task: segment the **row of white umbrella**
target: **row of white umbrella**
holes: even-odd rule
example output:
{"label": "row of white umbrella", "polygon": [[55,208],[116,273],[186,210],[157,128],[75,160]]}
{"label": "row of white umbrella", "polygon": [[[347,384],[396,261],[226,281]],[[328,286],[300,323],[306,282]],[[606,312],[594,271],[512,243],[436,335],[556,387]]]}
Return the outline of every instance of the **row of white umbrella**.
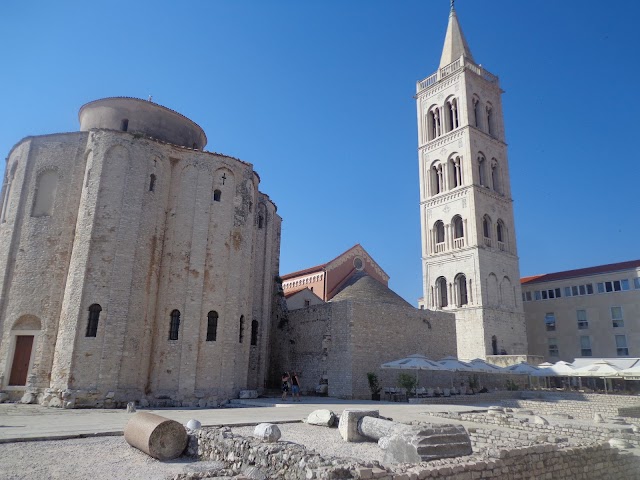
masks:
{"label": "row of white umbrella", "polygon": [[432,360],[421,354],[414,354],[405,358],[382,364],[381,369],[398,369],[479,373],[507,374],[526,375],[537,377],[584,377],[613,378],[636,377],[640,376],[640,360],[630,368],[623,369],[603,359],[597,360],[584,366],[576,368],[571,363],[560,361],[554,364],[546,363],[536,366],[523,362],[503,368],[486,362],[481,359],[476,359],[466,362],[450,356],[437,361]]}

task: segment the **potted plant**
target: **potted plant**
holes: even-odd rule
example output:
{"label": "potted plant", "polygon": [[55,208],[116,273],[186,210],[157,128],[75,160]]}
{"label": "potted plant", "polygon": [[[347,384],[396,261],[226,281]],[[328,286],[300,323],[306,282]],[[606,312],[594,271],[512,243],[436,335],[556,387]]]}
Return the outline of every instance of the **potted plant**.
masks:
{"label": "potted plant", "polygon": [[380,387],[377,375],[373,372],[368,372],[367,375],[368,382],[371,393],[371,399],[375,401],[380,401],[380,395],[381,387]]}
{"label": "potted plant", "polygon": [[400,373],[398,379],[398,385],[406,390],[407,394],[407,398],[410,396],[415,396],[415,392],[417,387],[417,379],[413,375],[405,373]]}

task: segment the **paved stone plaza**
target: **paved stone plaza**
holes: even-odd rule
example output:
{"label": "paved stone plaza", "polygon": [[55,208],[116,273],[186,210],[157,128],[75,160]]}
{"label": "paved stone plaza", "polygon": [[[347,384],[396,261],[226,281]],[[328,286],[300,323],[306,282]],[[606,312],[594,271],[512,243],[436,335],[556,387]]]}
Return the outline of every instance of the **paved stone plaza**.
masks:
{"label": "paved stone plaza", "polygon": [[[456,480],[480,478],[640,479],[640,419],[603,415],[604,423],[566,413],[561,400],[552,402],[548,399],[510,400],[492,404],[477,396],[465,404],[417,404],[344,400],[307,397],[295,404],[274,399],[237,400],[236,408],[146,410],[186,424],[192,417],[202,422],[202,429],[192,433],[187,455],[170,462],[159,462],[127,445],[122,435],[126,422],[134,415],[123,410],[90,409],[80,410],[51,409],[35,405],[0,404],[0,478],[85,478],[88,474],[85,458],[92,458],[91,477],[96,478],[316,478],[378,478],[395,480],[429,478]],[[341,439],[337,429],[303,424],[301,420],[317,409],[328,409],[340,416],[345,409],[377,410],[381,416],[403,423],[417,425],[449,424],[462,425],[469,434],[474,449],[471,455],[414,464],[388,464],[383,461],[382,451],[376,442],[348,443]],[[266,444],[252,437],[253,425],[266,422],[280,424],[282,437],[278,443]],[[585,412],[598,403],[586,398]],[[544,414],[536,411],[536,401],[545,407]],[[526,401],[527,408],[515,406]],[[558,411],[549,407],[555,403]]]}

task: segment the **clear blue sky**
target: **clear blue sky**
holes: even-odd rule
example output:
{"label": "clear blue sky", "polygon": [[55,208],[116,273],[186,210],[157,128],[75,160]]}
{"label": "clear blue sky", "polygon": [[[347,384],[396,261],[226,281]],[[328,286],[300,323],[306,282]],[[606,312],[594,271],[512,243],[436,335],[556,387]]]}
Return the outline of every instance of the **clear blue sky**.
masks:
{"label": "clear blue sky", "polygon": [[[282,274],[327,261],[357,243],[361,243],[391,277],[390,286],[414,305],[421,292],[421,278],[415,83],[437,69],[450,8],[448,0],[188,1],[40,2],[25,0],[0,3],[0,151],[4,157],[15,143],[25,136],[78,130],[77,111],[86,102],[108,96],[148,97],[189,117],[202,126],[209,137],[208,150],[231,155],[253,163],[262,180],[260,189],[274,199],[283,218],[281,264]],[[521,272],[522,276],[640,258],[638,133],[640,105],[638,89],[640,2],[581,0],[457,0],[456,11],[476,61],[501,78]]]}

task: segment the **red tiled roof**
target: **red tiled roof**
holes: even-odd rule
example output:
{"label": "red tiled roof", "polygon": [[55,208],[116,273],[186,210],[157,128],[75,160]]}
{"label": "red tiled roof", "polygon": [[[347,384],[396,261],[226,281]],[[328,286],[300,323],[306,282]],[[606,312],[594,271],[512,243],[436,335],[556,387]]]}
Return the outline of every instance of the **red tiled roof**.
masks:
{"label": "red tiled roof", "polygon": [[307,274],[322,270],[327,264],[326,262],[325,264],[323,264],[312,267],[302,270],[294,272],[281,276],[282,280],[286,280],[292,278]]}
{"label": "red tiled roof", "polygon": [[525,277],[521,278],[521,285],[561,280],[584,276],[616,272],[640,267],[640,260],[633,260],[631,261],[609,264],[597,266],[571,270]]}
{"label": "red tiled roof", "polygon": [[288,291],[284,294],[285,298],[288,298],[304,290],[309,288],[305,286],[302,286]]}

